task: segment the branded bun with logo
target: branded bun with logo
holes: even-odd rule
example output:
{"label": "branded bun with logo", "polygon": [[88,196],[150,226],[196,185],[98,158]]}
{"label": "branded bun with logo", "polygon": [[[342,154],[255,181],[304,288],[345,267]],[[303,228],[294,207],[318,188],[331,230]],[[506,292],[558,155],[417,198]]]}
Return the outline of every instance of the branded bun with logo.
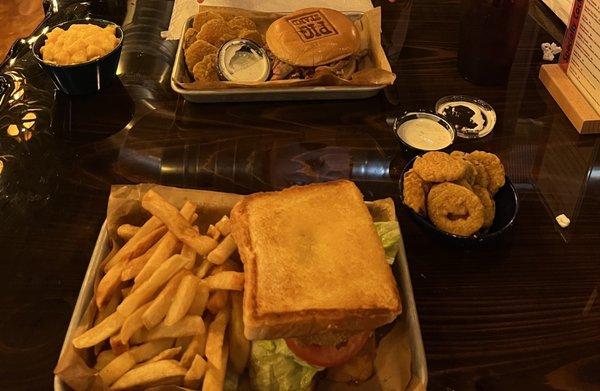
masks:
{"label": "branded bun with logo", "polygon": [[266,33],[266,40],[273,66],[273,72],[271,80],[292,79],[309,79],[322,69],[326,69],[338,76],[347,79],[356,71],[358,59],[366,53],[360,53],[360,35],[353,22],[343,14],[333,9],[321,8],[305,8],[278,19],[270,25]]}

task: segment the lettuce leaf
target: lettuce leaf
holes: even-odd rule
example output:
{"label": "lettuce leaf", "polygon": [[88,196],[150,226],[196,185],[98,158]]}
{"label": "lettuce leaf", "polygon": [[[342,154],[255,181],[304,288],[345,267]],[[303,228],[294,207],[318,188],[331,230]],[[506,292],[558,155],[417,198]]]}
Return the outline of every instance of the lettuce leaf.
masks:
{"label": "lettuce leaf", "polygon": [[395,258],[398,251],[401,237],[399,227],[397,221],[388,221],[384,222],[375,222],[374,224],[377,232],[382,242],[385,252],[386,260],[390,265],[394,263]]}
{"label": "lettuce leaf", "polygon": [[323,368],[312,366],[300,360],[292,353],[283,339],[272,340],[254,341],[252,344],[250,360],[250,378],[252,383],[253,389],[261,391],[290,391],[295,390],[302,391],[311,389],[314,375]]}

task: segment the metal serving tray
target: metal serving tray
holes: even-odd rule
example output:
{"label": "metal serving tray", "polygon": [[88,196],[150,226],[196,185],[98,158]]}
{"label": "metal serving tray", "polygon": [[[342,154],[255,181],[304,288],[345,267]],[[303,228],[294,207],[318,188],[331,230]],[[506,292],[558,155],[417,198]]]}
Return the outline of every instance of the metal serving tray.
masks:
{"label": "metal serving tray", "polygon": [[[181,88],[176,81],[182,81],[186,72],[183,48],[183,40],[180,38],[171,75],[171,86],[174,91],[182,95],[185,100],[198,103],[219,102],[277,101],[292,100],[324,100],[347,99],[360,99],[372,97],[385,87],[384,85],[372,86],[321,86],[274,88],[245,88],[194,90],[189,90]],[[193,22],[193,15],[185,23],[181,36]],[[363,13],[354,12],[345,14],[352,19],[360,17]]]}
{"label": "metal serving tray", "polygon": [[[403,306],[403,314],[396,320],[407,322],[411,355],[411,373],[413,378],[418,380],[418,384],[413,384],[424,391],[427,385],[427,370],[426,361],[417,313],[402,235],[398,253],[394,264],[399,278],[398,283]],[[60,355],[62,355],[67,345],[73,338],[73,333],[79,324],[84,313],[93,295],[94,287],[94,278],[100,270],[100,265],[102,261],[110,251],[108,236],[105,222],[102,226],[87,270],[80,291],[64,340]],[[59,377],[54,376],[54,391],[61,391],[72,390],[69,386],[62,382]]]}

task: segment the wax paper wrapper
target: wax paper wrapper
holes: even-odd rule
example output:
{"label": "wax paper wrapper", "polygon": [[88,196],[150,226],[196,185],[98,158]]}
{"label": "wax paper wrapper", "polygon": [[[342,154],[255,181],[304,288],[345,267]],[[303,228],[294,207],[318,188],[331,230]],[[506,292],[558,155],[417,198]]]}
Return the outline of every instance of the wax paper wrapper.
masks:
{"label": "wax paper wrapper", "polygon": [[[153,189],[172,204],[180,209],[187,199],[197,204],[198,224],[201,232],[205,232],[209,224],[215,222],[232,208],[243,196],[234,194],[169,187],[149,184],[117,185],[112,187],[108,204],[106,226],[107,232],[106,243],[101,243],[109,254],[97,254],[97,259],[92,258],[86,278],[94,281],[88,288],[94,292],[89,303],[84,303],[82,313],[74,313],[73,318],[78,324],[74,331],[67,335],[65,347],[54,370],[60,381],[60,390],[108,390],[94,369],[94,348],[79,350],[73,347],[71,341],[93,325],[97,312],[94,300],[103,265],[122,244],[116,233],[118,226],[125,223],[140,225],[151,216],[141,206],[140,200],[149,189]],[[320,380],[317,385],[317,390],[403,390],[421,390],[422,381],[413,375],[408,327],[405,317],[402,313],[394,323],[385,327],[385,334],[378,343],[375,365],[375,374],[367,381],[359,385],[350,385]],[[369,209],[375,221],[387,221],[396,219],[394,205],[391,198],[368,203]],[[175,386],[157,386],[151,390],[183,390],[186,388]],[[84,286],[91,281],[85,280]]]}
{"label": "wax paper wrapper", "polygon": [[[275,88],[321,86],[367,86],[392,85],[396,77],[392,72],[391,67],[381,44],[381,8],[379,7],[364,12],[351,15],[359,32],[361,43],[361,51],[366,50],[367,54],[359,60],[357,70],[349,80],[342,79],[328,70],[319,71],[311,79],[270,80],[265,82],[249,83],[241,83],[225,81],[194,81],[185,64],[181,67],[182,71],[174,77],[174,82],[182,88],[189,90],[209,90],[239,88]],[[270,13],[246,10],[237,8],[199,6],[200,11],[208,10],[223,15],[226,19],[238,15],[248,17],[254,21],[258,30],[263,36],[271,23],[283,15],[282,13]],[[183,52],[179,59],[184,62]]]}

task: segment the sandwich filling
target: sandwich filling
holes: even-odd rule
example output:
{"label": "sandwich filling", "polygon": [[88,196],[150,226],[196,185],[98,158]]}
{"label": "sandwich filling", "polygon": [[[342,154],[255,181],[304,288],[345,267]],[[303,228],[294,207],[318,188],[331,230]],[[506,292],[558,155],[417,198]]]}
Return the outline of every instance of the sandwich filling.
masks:
{"label": "sandwich filling", "polygon": [[316,74],[325,71],[343,79],[349,80],[356,71],[358,67],[358,61],[365,56],[367,52],[357,54],[323,65],[312,67],[295,66],[277,58],[271,51],[267,51],[270,60],[272,64],[272,74],[270,80],[301,79],[309,79],[314,78]]}
{"label": "sandwich filling", "polygon": [[[253,341],[250,356],[250,372],[253,389],[263,391],[272,391],[311,390],[313,386],[315,375],[320,372],[327,371],[327,377],[336,381],[340,381],[340,373],[345,373],[343,380],[355,382],[367,380],[372,375],[372,362],[374,358],[374,345],[372,329],[356,333],[352,332],[325,333],[292,338],[269,340]],[[401,238],[398,223],[394,221],[374,222],[376,230],[385,250],[386,260],[392,265],[398,250]],[[364,360],[369,360],[371,370],[366,373],[360,373],[355,369],[361,365],[351,365],[357,356]],[[369,346],[368,340],[373,346]]]}

